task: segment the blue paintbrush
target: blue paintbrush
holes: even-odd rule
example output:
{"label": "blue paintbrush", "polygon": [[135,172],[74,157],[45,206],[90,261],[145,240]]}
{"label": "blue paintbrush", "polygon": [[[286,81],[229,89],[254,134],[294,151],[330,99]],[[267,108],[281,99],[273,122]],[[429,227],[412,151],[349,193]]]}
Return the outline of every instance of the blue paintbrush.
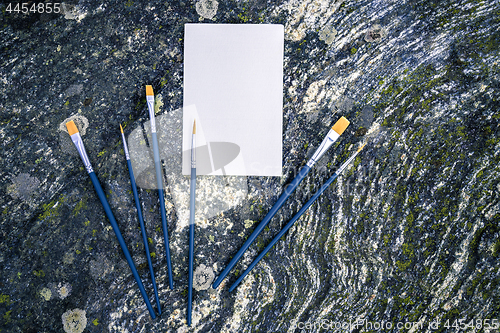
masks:
{"label": "blue paintbrush", "polygon": [[113,229],[135,279],[138,285],[150,314],[153,319],[156,317],[143,285],[136,268],[129,251],[126,245],[110,207],[105,194],[101,187],[96,175],[95,174],[89,160],[80,135],[78,130],[74,122],[70,120],[66,125],[69,134],[72,140],[75,145],[89,175],[99,198]]}
{"label": "blue paintbrush", "polygon": [[133,193],[139,221],[140,225],[147,259],[148,263],[157,305],[159,315],[161,315],[161,309],[154,272],[152,264],[151,257],[149,249],[147,236],[145,227],[141,208],[135,179],[126,141],[122,126],[120,125],[121,134],[124,146],[124,151],[127,163]]}
{"label": "blue paintbrush", "polygon": [[352,161],[363,148],[366,145],[362,145],[357,151],[357,152],[350,157],[328,180],[299,211],[286,225],[269,244],[249,266],[244,272],[230,288],[229,291],[232,292],[239,284],[243,279],[254,267],[267,253],[281,238],[292,226],[304,213],[324,191],[329,187],[338,176]]}
{"label": "blue paintbrush", "polygon": [[349,122],[345,117],[341,117],[334,125],[328,133],[312,157],[300,171],[296,178],[288,185],[278,200],[258,226],[256,228],[223,271],[214,282],[212,288],[217,288],[230,271],[236,264],[241,257],[255,239],[265,227],[300,183],[306,176],[313,166],[320,158],[331,146],[335,142],[348,126]]}
{"label": "blue paintbrush", "polygon": [[190,194],[190,210],[189,233],[189,248],[188,287],[188,295],[187,322],[188,326],[191,326],[192,300],[193,276],[194,247],[195,218],[195,199],[196,177],[196,164],[195,145],[196,123],[194,120],[192,136],[191,153],[191,171]]}
{"label": "blue paintbrush", "polygon": [[155,122],[154,101],[154,93],[151,85],[146,85],[146,98],[150,120],[152,137],[153,151],[156,175],[160,206],[160,212],[164,237],[169,281],[170,288],[173,289],[173,280],[172,269],[169,245],[168,229],[166,219],[166,212],[164,199],[162,171],[160,162],[159,151]]}

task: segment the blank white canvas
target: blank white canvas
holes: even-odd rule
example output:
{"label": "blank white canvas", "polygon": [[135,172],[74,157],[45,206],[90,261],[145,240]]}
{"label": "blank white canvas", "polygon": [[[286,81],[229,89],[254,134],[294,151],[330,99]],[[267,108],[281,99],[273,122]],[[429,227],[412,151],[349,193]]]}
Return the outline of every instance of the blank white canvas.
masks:
{"label": "blank white canvas", "polygon": [[[196,121],[203,129],[203,141],[209,144],[213,142],[228,142],[240,146],[239,156],[223,168],[226,175],[250,176],[281,176],[282,166],[282,130],[284,29],[282,25],[253,24],[185,24],[184,54],[184,110],[196,110]],[[193,112],[185,112],[183,120],[186,124],[183,128],[183,174],[190,175],[190,153]],[[223,175],[223,170],[219,169],[207,174],[216,175]]]}

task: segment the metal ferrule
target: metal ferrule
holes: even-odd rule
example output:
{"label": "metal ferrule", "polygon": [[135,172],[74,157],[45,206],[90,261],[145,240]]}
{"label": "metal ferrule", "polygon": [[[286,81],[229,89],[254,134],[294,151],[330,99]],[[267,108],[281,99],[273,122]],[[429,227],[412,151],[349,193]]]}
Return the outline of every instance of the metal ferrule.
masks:
{"label": "metal ferrule", "polygon": [[79,133],[74,133],[76,134],[71,135],[71,138],[76,147],[77,150],[81,158],[88,173],[94,172],[93,171],[93,169],[90,163],[88,156],[84,147],[83,142]]}
{"label": "metal ferrule", "polygon": [[147,102],[150,120],[152,133],[156,133],[155,117],[154,106],[154,96],[149,95],[145,97]]}
{"label": "metal ferrule", "polygon": [[192,138],[191,153],[191,168],[195,168],[196,166],[196,162],[195,145],[195,134],[192,134]]}
{"label": "metal ferrule", "polygon": [[124,147],[124,152],[125,154],[126,160],[130,160],[129,152],[128,149],[125,136],[123,132],[120,134],[122,135],[122,139]]}
{"label": "metal ferrule", "polygon": [[312,168],[314,164],[318,161],[331,146],[339,137],[340,135],[332,129],[331,128],[327,135],[324,139],[321,144],[306,165]]}

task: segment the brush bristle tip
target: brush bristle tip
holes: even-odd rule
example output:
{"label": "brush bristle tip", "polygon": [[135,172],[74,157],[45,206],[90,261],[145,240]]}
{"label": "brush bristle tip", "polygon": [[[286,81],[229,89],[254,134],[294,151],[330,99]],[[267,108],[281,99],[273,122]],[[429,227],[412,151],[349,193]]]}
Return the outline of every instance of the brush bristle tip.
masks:
{"label": "brush bristle tip", "polygon": [[350,123],[346,118],[342,116],[333,126],[332,129],[340,135],[342,134],[349,125]]}
{"label": "brush bristle tip", "polygon": [[358,147],[358,152],[360,152],[366,145],[366,143],[364,143],[359,149]]}
{"label": "brush bristle tip", "polygon": [[70,136],[74,134],[79,132],[77,127],[73,120],[69,122],[67,122],[66,125],[68,132]]}
{"label": "brush bristle tip", "polygon": [[154,95],[152,86],[150,85],[146,85],[146,96],[152,96]]}

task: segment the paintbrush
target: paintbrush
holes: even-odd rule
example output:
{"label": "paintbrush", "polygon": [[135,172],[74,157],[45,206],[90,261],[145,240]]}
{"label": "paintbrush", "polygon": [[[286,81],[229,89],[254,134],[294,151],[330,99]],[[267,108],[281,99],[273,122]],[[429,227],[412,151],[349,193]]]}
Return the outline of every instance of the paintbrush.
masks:
{"label": "paintbrush", "polygon": [[243,245],[223,271],[214,282],[212,286],[214,289],[218,287],[223,280],[229,273],[251,244],[281,207],[291,194],[305,177],[314,165],[339,137],[349,125],[349,121],[345,117],[341,117],[334,125],[323,140],[321,144],[314,154],[291,183],[285,188],[285,190],[265,217],[245,242]]}
{"label": "paintbrush", "polygon": [[127,163],[134,198],[141,230],[148,263],[157,305],[159,315],[161,315],[161,308],[153,268],[149,249],[147,236],[145,227],[141,208],[134,174],[129,154],[127,145],[126,140],[122,126],[120,125],[121,134],[124,146],[124,151]]}
{"label": "paintbrush", "polygon": [[160,212],[164,237],[165,246],[169,281],[170,288],[173,289],[173,282],[172,269],[169,245],[168,229],[166,219],[166,212],[164,199],[163,184],[162,171],[160,162],[159,151],[155,122],[154,101],[154,93],[151,85],[146,85],[146,99],[149,113],[151,128],[152,139],[154,160],[160,205]]}
{"label": "paintbrush", "polygon": [[189,248],[188,287],[188,297],[187,318],[187,322],[188,326],[191,326],[192,300],[193,276],[194,247],[195,217],[195,199],[196,177],[196,165],[195,144],[196,126],[196,122],[194,121],[193,127],[191,147],[191,171],[190,194],[190,210],[189,233]]}
{"label": "paintbrush", "polygon": [[82,139],[74,122],[70,120],[66,125],[69,134],[72,140],[75,145],[89,175],[99,198],[113,229],[134,277],[151,316],[153,319],[156,317],[143,285],[129,251],[126,245],[110,207],[105,194],[94,172],[84,147]]}
{"label": "paintbrush", "polygon": [[356,152],[331,176],[313,196],[285,226],[274,238],[269,244],[258,256],[249,266],[244,272],[233,284],[230,288],[228,292],[232,292],[239,284],[243,279],[254,267],[268,252],[281,238],[292,226],[305,212],[324,191],[329,187],[338,176],[354,159],[363,148],[367,144],[363,144]]}

